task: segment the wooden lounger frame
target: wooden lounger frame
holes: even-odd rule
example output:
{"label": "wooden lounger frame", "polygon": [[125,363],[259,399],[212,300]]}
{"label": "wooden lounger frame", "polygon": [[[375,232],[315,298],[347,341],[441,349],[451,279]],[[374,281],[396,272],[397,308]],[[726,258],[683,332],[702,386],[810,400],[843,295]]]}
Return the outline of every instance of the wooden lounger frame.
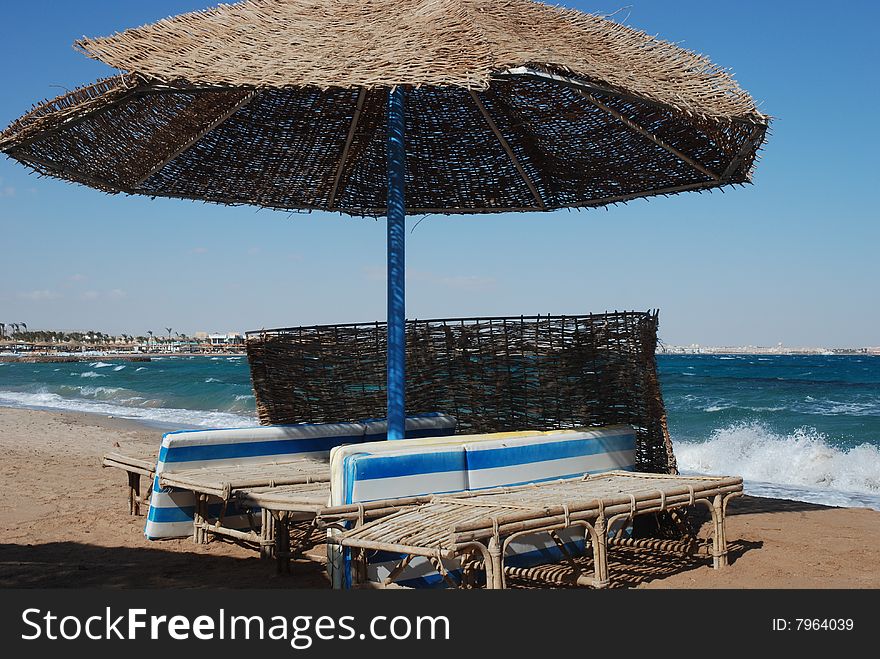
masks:
{"label": "wooden lounger frame", "polygon": [[[582,574],[574,579],[577,584],[603,588],[609,585],[607,554],[609,543],[608,530],[618,524],[630,522],[638,516],[680,509],[698,504],[705,505],[711,513],[713,526],[712,553],[714,569],[727,566],[727,546],[724,527],[724,518],[729,500],[742,494],[742,479],[733,477],[691,477],[614,471],[589,477],[529,485],[430,497],[427,502],[342,532],[328,541],[360,551],[353,558],[355,585],[366,581],[365,549],[402,553],[405,557],[386,580],[387,585],[400,575],[413,556],[427,557],[448,584],[458,586],[445,569],[441,560],[460,558],[469,567],[481,567],[485,572],[487,589],[506,588],[505,554],[511,542],[522,536],[545,532],[552,535],[564,529],[582,528],[587,545],[592,548],[594,573],[591,579]],[[516,576],[522,578],[539,577],[539,567],[516,569]],[[474,582],[466,573],[463,581]]]}
{"label": "wooden lounger frame", "polygon": [[[126,472],[128,477],[128,491],[129,511],[131,515],[137,516],[141,515],[141,506],[149,506],[155,472],[155,460],[152,462],[115,453],[107,453],[102,458],[102,468],[118,468]],[[147,477],[149,484],[146,492],[142,498],[140,491],[140,480],[141,476]]]}
{"label": "wooden lounger frame", "polygon": [[[259,546],[261,557],[270,558],[275,544],[272,518],[266,511],[262,511],[260,529],[251,520],[251,531],[243,531],[225,527],[223,521],[229,504],[240,490],[291,486],[320,484],[318,489],[326,489],[329,499],[329,465],[325,462],[303,458],[269,463],[263,462],[198,468],[159,474],[159,486],[191,491],[196,497],[196,507],[193,523],[193,541],[197,544],[207,544],[209,534],[226,538],[236,542]],[[218,497],[222,503],[220,515],[216,520],[211,520],[207,513],[209,497]]]}
{"label": "wooden lounger frame", "polygon": [[[330,497],[330,483],[313,483],[307,484],[242,489],[235,492],[236,503],[244,509],[259,508],[263,515],[263,527],[267,532],[260,537],[261,546],[271,545],[271,552],[264,549],[261,553],[276,558],[279,573],[290,573],[290,559],[318,544],[309,540],[314,532],[331,528],[344,529],[343,523],[363,524],[369,521],[398,512],[414,505],[425,503],[431,499],[430,495],[377,501],[331,507],[326,504]],[[291,529],[298,525],[306,525],[300,541],[296,546],[291,546]],[[322,537],[321,544],[327,540]]]}

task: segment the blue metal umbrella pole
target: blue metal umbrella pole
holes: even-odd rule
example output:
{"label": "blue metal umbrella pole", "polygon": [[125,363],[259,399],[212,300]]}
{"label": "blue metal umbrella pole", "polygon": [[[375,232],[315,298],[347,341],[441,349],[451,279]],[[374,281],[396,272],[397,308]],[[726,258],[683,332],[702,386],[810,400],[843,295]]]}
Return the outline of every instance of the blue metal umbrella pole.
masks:
{"label": "blue metal umbrella pole", "polygon": [[405,439],[405,363],[406,359],[405,328],[406,315],[405,306],[405,187],[406,158],[405,151],[405,91],[399,86],[392,89],[389,95],[388,120],[388,186],[387,209],[388,237],[387,257],[388,261],[388,293],[387,397],[388,440]]}

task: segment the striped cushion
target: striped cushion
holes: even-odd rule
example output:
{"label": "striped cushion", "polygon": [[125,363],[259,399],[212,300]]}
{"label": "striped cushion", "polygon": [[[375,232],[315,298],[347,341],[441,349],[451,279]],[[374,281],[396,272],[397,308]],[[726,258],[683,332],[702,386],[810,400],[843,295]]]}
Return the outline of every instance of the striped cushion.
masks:
{"label": "striped cushion", "polygon": [[473,490],[563,478],[618,469],[633,469],[635,464],[635,433],[628,425],[609,428],[562,431],[542,434],[530,437],[503,439],[466,444],[468,472],[468,489]]}
{"label": "striped cushion", "polygon": [[[447,471],[441,462],[432,462],[431,456],[447,446],[457,451],[462,451],[465,444],[496,439],[535,436],[534,431],[481,435],[457,435],[408,440],[404,446],[397,442],[384,441],[337,447],[330,453],[332,505],[339,505],[366,500],[353,498],[352,494],[359,486],[360,474],[364,472],[366,479],[384,481],[378,499],[389,498],[395,496],[409,496],[444,491],[458,491],[450,489],[437,490],[420,484],[420,477],[426,483],[436,483],[435,474]],[[402,487],[395,482],[398,477],[394,475],[395,464],[399,461],[405,462],[420,459],[415,456],[426,456],[418,469],[411,467],[411,487]],[[465,472],[464,476],[452,476],[460,482],[466,482],[466,464],[462,459],[457,466],[458,470]],[[360,462],[368,470],[361,473]],[[403,494],[387,494],[392,492],[403,492]],[[442,459],[449,462],[449,455]],[[387,464],[387,469],[381,466]]]}
{"label": "striped cushion", "polygon": [[[406,430],[405,435],[407,439],[417,439],[453,435],[457,426],[457,419],[452,416],[438,412],[411,416],[406,419]],[[387,441],[387,419],[369,419],[358,422],[365,426],[363,442]]]}
{"label": "striped cushion", "polygon": [[[190,492],[158,487],[159,475],[204,467],[278,462],[304,457],[326,459],[332,449],[343,444],[359,444],[370,438],[386,439],[387,423],[382,419],[372,419],[363,422],[335,424],[305,424],[237,429],[193,430],[168,433],[163,438],[156,470],[156,476],[144,533],[150,540],[191,536],[196,497]],[[454,417],[438,413],[409,417],[406,422],[407,436],[425,437],[453,434],[457,423]],[[247,530],[254,524],[259,525],[259,516],[253,520],[231,507],[223,521],[227,527]],[[214,518],[220,509],[220,500],[210,498],[209,515]]]}
{"label": "striped cushion", "polygon": [[[459,436],[407,442],[405,446],[388,442],[336,448],[331,454],[331,481],[332,503],[339,504],[453,491],[474,490],[561,478],[616,469],[633,470],[635,465],[635,432],[629,425],[612,427],[542,432],[533,431],[484,435]],[[508,549],[509,565],[536,564],[561,557],[561,552],[551,538],[544,534],[519,538]],[[398,580],[399,584],[420,587],[443,586],[444,582],[425,560],[416,557]],[[330,565],[334,587],[347,587],[351,584],[350,558],[348,552],[330,548]],[[380,553],[370,558],[368,573],[370,580],[383,580],[401,557]],[[563,537],[570,551],[582,551],[583,538],[573,531]],[[460,566],[451,563],[447,568],[454,573]]]}

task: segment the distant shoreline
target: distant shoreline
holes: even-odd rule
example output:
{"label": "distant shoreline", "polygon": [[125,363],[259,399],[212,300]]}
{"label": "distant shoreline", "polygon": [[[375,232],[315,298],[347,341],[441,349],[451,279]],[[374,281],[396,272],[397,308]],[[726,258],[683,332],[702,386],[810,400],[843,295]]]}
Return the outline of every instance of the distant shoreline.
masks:
{"label": "distant shoreline", "polygon": [[181,357],[206,357],[225,356],[246,357],[246,352],[219,351],[206,353],[154,352],[147,354],[113,353],[105,352],[79,355],[15,354],[5,355],[0,353],[0,362],[33,364],[40,363],[68,363],[91,362],[102,359],[114,361],[141,363],[150,362],[156,358]]}
{"label": "distant shoreline", "polygon": [[[66,354],[62,355],[21,353],[15,354],[0,354],[0,362],[11,363],[66,363],[89,362],[101,359],[128,362],[149,362],[153,359],[175,357],[181,358],[198,357],[246,357],[246,351],[227,351],[199,352],[155,352],[134,354],[130,353],[97,352],[88,354]],[[880,352],[867,352],[863,350],[846,350],[840,349],[823,352],[796,349],[785,351],[740,350],[732,349],[724,350],[707,348],[703,349],[666,348],[656,351],[657,356],[720,356],[737,357],[800,356],[843,356],[880,357]]]}
{"label": "distant shoreline", "polygon": [[8,363],[24,363],[28,364],[45,363],[68,363],[91,362],[101,358],[107,358],[115,361],[136,362],[140,363],[153,361],[150,356],[118,355],[105,355],[78,356],[30,355],[0,355],[0,361]]}
{"label": "distant shoreline", "polygon": [[739,350],[734,348],[726,349],[700,348],[678,348],[668,347],[664,349],[658,349],[656,355],[697,356],[756,356],[760,357],[775,356],[855,356],[880,357],[880,352],[866,349],[832,349],[824,351],[805,349],[776,350],[746,349]]}

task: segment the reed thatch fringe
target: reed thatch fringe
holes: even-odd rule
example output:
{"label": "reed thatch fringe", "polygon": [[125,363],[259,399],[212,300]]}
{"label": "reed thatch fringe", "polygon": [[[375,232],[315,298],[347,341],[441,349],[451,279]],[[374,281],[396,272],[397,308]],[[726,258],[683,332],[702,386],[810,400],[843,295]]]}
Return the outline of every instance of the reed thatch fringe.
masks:
{"label": "reed thatch fringe", "polygon": [[706,116],[759,115],[753,101],[728,72],[697,53],[602,17],[526,0],[249,0],[178,16],[103,38],[84,38],[76,44],[86,54],[120,70],[137,72],[167,84],[190,83],[263,87],[373,88],[397,85],[448,86],[485,90],[496,72],[533,63],[546,63],[578,77],[598,81],[689,113]]}
{"label": "reed thatch fringe", "polygon": [[[625,423],[637,428],[637,466],[642,471],[677,474],[656,367],[658,312],[617,312],[597,315],[418,320],[407,322],[407,413],[445,412],[459,419],[459,433],[483,433],[533,429],[544,430]],[[264,424],[349,421],[385,417],[386,324],[385,323],[304,327],[249,333],[247,347],[260,422]]]}

